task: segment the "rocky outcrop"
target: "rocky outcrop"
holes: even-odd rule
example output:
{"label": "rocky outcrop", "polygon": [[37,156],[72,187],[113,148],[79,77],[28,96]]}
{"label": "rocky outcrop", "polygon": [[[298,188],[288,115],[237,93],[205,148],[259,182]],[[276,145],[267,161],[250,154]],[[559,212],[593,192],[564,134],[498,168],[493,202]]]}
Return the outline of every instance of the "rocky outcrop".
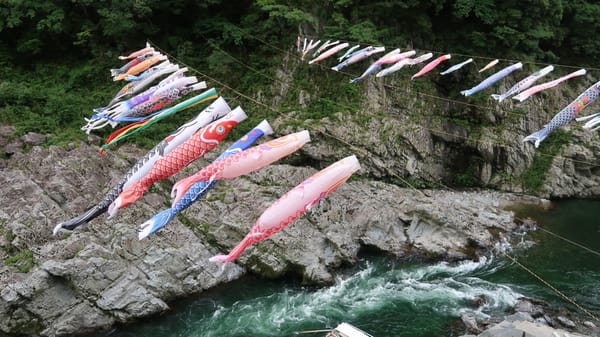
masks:
{"label": "rocky outcrop", "polygon": [[[137,226],[169,205],[168,194],[173,181],[199,169],[219,153],[218,149],[168,181],[159,183],[136,204],[121,211],[117,219],[109,220],[102,216],[70,234],[52,236],[51,231],[56,224],[77,215],[98,202],[142,154],[140,149],[126,145],[100,158],[94,145],[80,144],[71,148],[34,146],[28,153],[16,153],[7,159],[1,159],[3,169],[0,178],[0,242],[1,246],[0,293],[0,333],[7,335],[31,334],[45,336],[65,336],[106,329],[118,322],[126,322],[167,310],[171,301],[240,277],[249,271],[268,277],[295,275],[308,284],[325,284],[332,282],[336,268],[354,263],[361,249],[377,250],[397,257],[456,258],[474,257],[492,247],[499,239],[498,233],[512,230],[516,226],[512,213],[501,208],[519,200],[536,203],[541,200],[496,192],[462,192],[438,190],[412,190],[381,182],[359,179],[347,182],[312,210],[281,232],[245,251],[241,258],[223,268],[208,261],[209,256],[228,251],[246,234],[260,214],[277,198],[315,172],[315,168],[294,166],[282,163],[238,179],[222,182],[200,202],[193,205],[159,233],[143,241],[137,241]],[[341,155],[337,152],[321,164]]]}
{"label": "rocky outcrop", "polygon": [[[520,320],[520,317],[515,317],[514,321],[510,318],[497,324],[478,335],[473,337],[519,337],[523,336],[538,337],[554,336],[565,337],[570,336],[570,332],[562,329],[555,329],[545,325],[525,320]],[[585,337],[589,337],[589,335],[583,335],[579,334],[576,336]],[[461,337],[468,337],[473,335],[464,335]]]}
{"label": "rocky outcrop", "polygon": [[3,155],[11,155],[18,152],[22,152],[25,147],[29,147],[43,144],[47,141],[47,136],[32,132],[28,132],[20,137],[15,137],[14,134],[15,129],[11,126],[7,125],[0,125],[0,147],[3,148]]}
{"label": "rocky outcrop", "polygon": [[[540,337],[554,336],[561,337],[567,337],[572,335],[586,337],[586,336],[595,337],[599,335],[600,331],[592,322],[583,320],[579,317],[568,318],[571,314],[561,310],[557,310],[544,301],[523,297],[518,299],[517,303],[513,306],[513,314],[509,315],[499,322],[493,323],[489,321],[480,322],[476,322],[473,317],[467,318],[461,318],[467,334],[460,337],[495,337],[512,336],[519,337],[523,336]],[[471,332],[477,334],[472,336]],[[478,326],[481,322],[482,327]]]}

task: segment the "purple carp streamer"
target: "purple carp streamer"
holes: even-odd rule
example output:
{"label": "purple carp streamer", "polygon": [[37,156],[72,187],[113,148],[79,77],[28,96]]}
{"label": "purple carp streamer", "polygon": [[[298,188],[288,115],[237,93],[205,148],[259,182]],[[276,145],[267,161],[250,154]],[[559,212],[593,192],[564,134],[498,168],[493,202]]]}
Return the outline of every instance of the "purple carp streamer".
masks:
{"label": "purple carp streamer", "polygon": [[[83,118],[88,123],[82,127],[81,130],[89,134],[92,130],[100,129],[107,125],[111,125],[114,128],[117,124],[110,119],[119,115],[114,111],[120,111],[120,109],[132,109],[137,105],[146,101],[151,97],[160,89],[171,84],[179,79],[184,77],[183,73],[184,73],[189,69],[185,68],[179,69],[179,65],[176,68],[170,67],[166,70],[173,73],[162,80],[156,85],[137,95],[125,102],[118,102],[112,103],[105,107],[93,109],[97,114],[93,115],[89,118]],[[166,73],[160,72],[158,77],[165,74]],[[128,83],[122,90],[129,86]],[[145,78],[139,81],[146,81]],[[153,76],[149,76],[152,78],[158,78]],[[152,81],[148,81],[146,85]],[[99,117],[104,116],[105,118]]]}
{"label": "purple carp streamer", "polygon": [[149,69],[137,76],[133,76],[126,78],[129,83],[119,90],[106,107],[94,109],[95,112],[101,112],[101,110],[109,108],[126,97],[137,93],[155,81],[155,80],[164,75],[169,74],[178,70],[179,66],[167,60]]}
{"label": "purple carp streamer", "polygon": [[385,47],[376,47],[370,46],[355,52],[351,54],[342,62],[334,67],[330,68],[333,70],[338,71],[347,66],[363,60],[376,53],[379,53],[385,51]]}
{"label": "purple carp streamer", "polygon": [[126,104],[118,106],[115,106],[106,112],[92,116],[92,120],[99,119],[108,119],[113,127],[122,122],[135,122],[146,118],[135,118],[139,116],[145,116],[153,112],[163,108],[169,105],[175,101],[194,91],[206,89],[206,83],[203,81],[197,84],[197,77],[185,77],[179,79],[172,83],[146,96],[135,96],[139,99],[133,101],[130,106]]}
{"label": "purple carp streamer", "polygon": [[514,71],[522,68],[522,62],[517,63],[509,66],[488,77],[476,86],[470,89],[461,91],[460,93],[465,96],[470,96],[480,91],[485,89],[507,76]]}

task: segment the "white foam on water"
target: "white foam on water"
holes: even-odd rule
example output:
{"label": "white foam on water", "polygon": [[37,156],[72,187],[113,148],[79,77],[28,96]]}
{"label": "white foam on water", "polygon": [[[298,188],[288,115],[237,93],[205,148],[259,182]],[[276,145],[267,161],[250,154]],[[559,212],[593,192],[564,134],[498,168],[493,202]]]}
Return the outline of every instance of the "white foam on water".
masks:
{"label": "white foam on water", "polygon": [[[201,336],[218,336],[240,334],[251,331],[257,335],[268,335],[287,326],[308,321],[322,322],[324,326],[331,326],[331,318],[342,317],[350,322],[354,318],[390,307],[403,306],[412,307],[416,310],[428,310],[444,316],[457,317],[465,313],[470,313],[478,317],[488,317],[491,311],[505,309],[513,305],[522,295],[507,286],[486,281],[478,276],[487,274],[499,267],[493,258],[482,258],[478,261],[465,261],[457,263],[442,262],[431,265],[410,266],[367,263],[364,268],[351,274],[337,277],[333,286],[311,291],[296,289],[286,289],[270,295],[243,301],[237,301],[228,307],[218,306],[210,317],[206,317],[201,324],[193,324],[202,331]],[[473,300],[479,297],[485,298],[485,304],[477,306],[473,304]]]}

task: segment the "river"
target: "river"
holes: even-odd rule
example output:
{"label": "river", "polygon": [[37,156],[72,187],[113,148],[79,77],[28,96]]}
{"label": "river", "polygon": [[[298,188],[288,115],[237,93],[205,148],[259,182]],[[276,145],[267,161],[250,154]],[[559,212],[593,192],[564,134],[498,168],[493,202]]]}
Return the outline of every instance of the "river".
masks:
{"label": "river", "polygon": [[[171,304],[173,310],[167,314],[147,320],[139,324],[117,329],[104,336],[117,337],[225,337],[310,336],[323,337],[326,333],[300,334],[296,332],[333,327],[344,320],[377,337],[406,337],[458,336],[464,333],[464,328],[457,322],[461,314],[469,313],[483,319],[502,316],[521,295],[543,299],[555,306],[562,306],[583,316],[582,312],[500,253],[495,253],[476,261],[465,261],[458,263],[445,263],[400,262],[382,256],[362,256],[357,266],[340,272],[333,286],[322,288],[305,287],[292,280],[271,281],[249,276],[205,292],[192,299],[183,300]],[[554,206],[550,211],[528,208],[518,210],[521,217],[533,216],[542,228],[515,238],[508,252],[525,266],[588,310],[600,316],[600,254],[600,201],[579,200],[553,202]],[[472,299],[477,296],[485,296],[487,303],[479,307],[473,305]],[[560,236],[593,250],[589,251],[555,236]]]}

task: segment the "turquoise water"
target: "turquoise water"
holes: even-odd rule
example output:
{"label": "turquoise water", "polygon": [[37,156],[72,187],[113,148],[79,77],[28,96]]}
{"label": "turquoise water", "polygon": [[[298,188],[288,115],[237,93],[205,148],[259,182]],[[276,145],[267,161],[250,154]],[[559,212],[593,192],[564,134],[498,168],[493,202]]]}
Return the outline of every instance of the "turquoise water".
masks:
{"label": "turquoise water", "polygon": [[[600,316],[600,255],[600,201],[592,200],[569,200],[555,203],[556,207],[549,211],[529,210],[528,215],[535,217],[541,227],[594,251],[590,252],[542,230],[528,234],[524,239],[536,241],[536,245],[529,249],[518,250],[518,260],[544,279],[588,310],[593,311],[597,317]],[[578,310],[571,305],[567,304],[551,290],[535,280],[520,268],[512,266],[504,272],[492,274],[488,279],[495,282],[512,283],[514,288],[528,295],[543,298],[562,305],[573,311]]]}
{"label": "turquoise water", "polygon": [[[110,332],[111,337],[153,336],[160,337],[313,336],[323,337],[325,333],[297,334],[298,331],[333,327],[345,320],[378,337],[395,336],[457,336],[464,333],[462,326],[456,323],[461,314],[470,313],[481,318],[501,315],[514,304],[517,298],[524,295],[544,299],[555,305],[577,310],[520,268],[498,253],[477,261],[429,264],[400,262],[376,256],[362,257],[358,266],[339,273],[334,286],[322,288],[303,287],[293,281],[271,281],[248,277],[203,293],[196,298],[172,304],[172,312],[136,325]],[[539,229],[523,236],[523,242],[534,241],[534,246],[527,248],[517,239],[510,253],[525,265],[587,309],[600,316],[600,256],[585,251]],[[600,201],[562,201],[555,204],[555,208],[546,212],[539,210],[524,210],[523,216],[534,214],[544,228],[600,252]],[[475,308],[471,302],[474,297],[483,295],[489,300],[483,307]]]}

